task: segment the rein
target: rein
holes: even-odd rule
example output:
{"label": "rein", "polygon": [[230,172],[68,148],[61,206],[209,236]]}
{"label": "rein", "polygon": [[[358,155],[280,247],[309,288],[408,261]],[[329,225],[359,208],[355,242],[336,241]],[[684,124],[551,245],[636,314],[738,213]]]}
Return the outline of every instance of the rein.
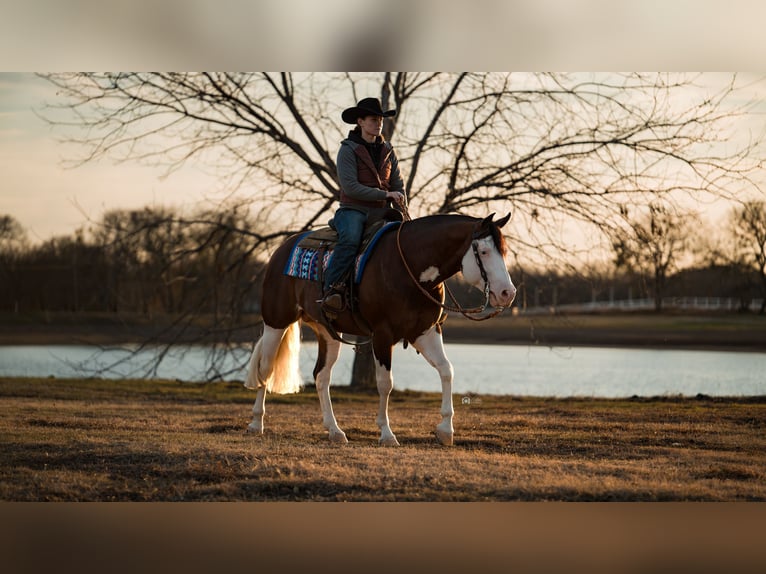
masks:
{"label": "rein", "polygon": [[[442,282],[446,291],[455,305],[448,305],[433,297],[421,284],[415,277],[412,271],[407,263],[401,247],[400,238],[401,229],[405,225],[401,224],[397,230],[396,241],[400,258],[408,274],[414,283],[419,289],[429,300],[437,305],[443,310],[460,313],[465,317],[474,321],[482,321],[493,317],[504,311],[503,307],[496,308],[493,312],[485,316],[479,317],[473,316],[484,311],[487,307],[489,303],[490,288],[487,274],[480,257],[478,250],[478,238],[472,238],[472,249],[482,278],[484,282],[484,302],[481,306],[466,309],[461,306],[449,288],[446,282]],[[405,205],[405,221],[412,221],[408,213]]]}

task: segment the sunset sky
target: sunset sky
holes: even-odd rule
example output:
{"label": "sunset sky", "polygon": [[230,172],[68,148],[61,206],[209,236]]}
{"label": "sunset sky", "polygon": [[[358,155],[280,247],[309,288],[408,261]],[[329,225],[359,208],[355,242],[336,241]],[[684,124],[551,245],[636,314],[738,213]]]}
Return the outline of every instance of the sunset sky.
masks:
{"label": "sunset sky", "polygon": [[[757,0],[645,0],[638,2],[607,0],[480,0],[446,4],[438,0],[392,0],[384,4],[370,0],[328,0],[322,4],[311,0],[223,0],[113,1],[79,0],[37,1],[5,0],[0,21],[0,69],[17,72],[0,72],[0,214],[10,214],[22,224],[33,243],[71,232],[110,209],[141,207],[150,204],[187,206],[224,193],[221,181],[194,163],[163,179],[163,168],[129,163],[119,165],[108,159],[66,169],[63,161],[77,156],[77,149],[62,143],[63,129],[52,129],[34,113],[57,99],[54,86],[24,70],[53,71],[79,70],[328,69],[391,68],[395,69],[650,70],[749,70],[758,78],[766,57],[766,42],[762,41],[766,4]],[[385,42],[387,66],[354,59],[359,48]],[[765,102],[750,129],[762,130],[766,121],[766,84],[762,79],[751,91]]]}
{"label": "sunset sky", "polygon": [[34,242],[45,240],[55,235],[69,235],[90,219],[99,220],[105,210],[142,207],[149,204],[166,205],[191,204],[215,193],[218,188],[216,180],[195,166],[191,165],[163,179],[164,170],[160,167],[145,166],[132,163],[117,164],[108,159],[73,167],[66,166],[64,161],[76,156],[77,149],[60,141],[66,134],[60,129],[53,129],[36,114],[46,103],[54,103],[57,95],[52,85],[30,73],[0,73],[0,171],[3,175],[0,196],[0,213],[14,216],[27,231],[29,239]]}
{"label": "sunset sky", "polygon": [[[17,219],[26,230],[30,241],[39,242],[57,235],[70,235],[89,220],[99,221],[104,212],[112,209],[137,208],[149,205],[180,206],[190,207],[224,193],[221,182],[199,164],[190,164],[163,179],[164,168],[137,164],[133,162],[119,164],[108,158],[75,167],[65,166],[65,160],[77,157],[78,147],[61,141],[67,134],[61,127],[53,128],[39,117],[46,103],[51,104],[57,101],[56,89],[48,82],[30,73],[0,73],[0,169],[3,173],[0,196],[0,214],[8,214]],[[766,80],[753,82],[749,94],[761,98],[764,104],[747,129],[763,130],[766,119]],[[709,219],[720,215],[725,205],[707,207]],[[753,73],[747,81],[759,77]]]}

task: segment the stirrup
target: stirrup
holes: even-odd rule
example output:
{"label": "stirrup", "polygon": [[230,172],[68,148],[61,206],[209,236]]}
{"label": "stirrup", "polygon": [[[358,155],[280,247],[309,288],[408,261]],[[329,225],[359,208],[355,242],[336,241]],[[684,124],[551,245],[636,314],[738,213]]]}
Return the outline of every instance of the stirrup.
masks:
{"label": "stirrup", "polygon": [[336,286],[332,286],[326,295],[319,301],[322,309],[327,313],[335,314],[339,313],[345,309],[345,301],[344,292],[345,290]]}
{"label": "stirrup", "polygon": [[342,311],[344,307],[344,303],[342,295],[339,293],[331,293],[323,299],[321,303],[322,307],[325,311],[338,312]]}

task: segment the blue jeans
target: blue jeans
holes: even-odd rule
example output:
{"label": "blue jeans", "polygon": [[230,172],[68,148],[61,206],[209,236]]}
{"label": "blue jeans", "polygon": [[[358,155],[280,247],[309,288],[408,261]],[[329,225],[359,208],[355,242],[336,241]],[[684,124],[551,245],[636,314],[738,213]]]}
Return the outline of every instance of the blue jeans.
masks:
{"label": "blue jeans", "polygon": [[355,209],[341,207],[335,213],[333,220],[333,225],[338,234],[338,241],[330,258],[324,278],[324,290],[326,291],[333,285],[340,282],[351,269],[361,243],[367,218],[366,214]]}

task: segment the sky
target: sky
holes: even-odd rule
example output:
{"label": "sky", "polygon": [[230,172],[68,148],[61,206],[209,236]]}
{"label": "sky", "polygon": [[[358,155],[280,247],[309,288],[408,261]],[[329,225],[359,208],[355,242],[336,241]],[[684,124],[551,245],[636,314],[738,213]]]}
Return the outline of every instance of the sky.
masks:
{"label": "sky", "polygon": [[[98,220],[105,210],[156,205],[190,205],[224,193],[219,180],[192,163],[163,180],[163,168],[129,163],[117,165],[106,159],[73,168],[64,167],[64,159],[75,156],[75,150],[58,139],[65,134],[52,129],[34,114],[57,96],[52,85],[24,71],[258,69],[377,69],[666,70],[761,70],[766,58],[763,23],[766,19],[766,3],[759,0],[644,0],[640,2],[613,0],[475,0],[445,4],[442,0],[392,0],[384,6],[371,0],[328,0],[322,4],[311,0],[169,0],[161,2],[150,0],[1,0],[3,16],[0,20],[0,71],[0,103],[0,213],[15,216],[35,243],[59,234],[71,234],[89,219]],[[374,44],[385,45],[384,60],[360,61],[348,55]]]}
{"label": "sky", "polygon": [[[188,210],[226,193],[221,181],[200,164],[190,163],[167,176],[162,166],[145,165],[134,162],[117,163],[108,157],[73,167],[66,162],[79,155],[79,148],[62,140],[67,134],[62,128],[49,126],[40,116],[46,105],[57,101],[56,87],[34,73],[17,73],[0,73],[0,171],[3,175],[0,184],[0,214],[12,215],[24,228],[30,241],[37,243],[55,236],[70,235],[90,221],[98,222],[107,210],[140,208],[148,205],[182,207]],[[761,98],[764,104],[753,119],[754,130],[762,130],[766,121],[766,80],[761,79],[753,83],[751,94]],[[720,203],[706,207],[708,219],[720,219],[729,205]],[[753,74],[747,77],[756,79],[763,76]]]}
{"label": "sky", "polygon": [[54,129],[38,116],[45,104],[55,102],[55,89],[50,83],[30,73],[0,73],[0,171],[3,175],[0,184],[0,214],[10,214],[26,229],[29,240],[35,243],[60,235],[71,235],[90,220],[99,221],[106,210],[138,208],[148,205],[187,206],[202,202],[220,191],[218,181],[198,166],[189,165],[166,177],[163,168],[138,164],[134,162],[118,164],[108,158],[74,167],[66,162],[76,156],[78,149],[61,141],[66,134],[60,129]]}

